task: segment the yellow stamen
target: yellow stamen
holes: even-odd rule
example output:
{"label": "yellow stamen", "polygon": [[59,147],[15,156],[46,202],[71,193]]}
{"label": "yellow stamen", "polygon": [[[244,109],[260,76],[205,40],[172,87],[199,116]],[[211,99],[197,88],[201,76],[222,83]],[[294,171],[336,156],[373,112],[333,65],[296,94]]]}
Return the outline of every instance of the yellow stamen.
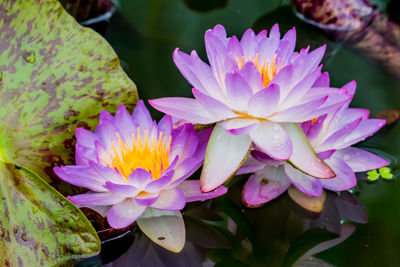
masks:
{"label": "yellow stamen", "polygon": [[[276,61],[276,54],[273,58],[271,62],[268,62],[264,61],[260,66],[259,59],[259,53],[257,53],[255,59],[253,60],[252,61],[259,71],[261,76],[263,80],[263,86],[266,87],[275,76],[279,70],[280,68],[277,66]],[[238,57],[236,60],[239,70],[244,66],[244,58],[243,56],[239,59]]]}
{"label": "yellow stamen", "polygon": [[116,169],[117,171],[127,179],[134,169],[141,168],[151,172],[154,180],[159,179],[163,171],[169,167],[169,161],[168,157],[172,138],[163,136],[162,131],[159,135],[158,138],[154,136],[149,140],[148,132],[144,129],[144,141],[139,126],[136,132],[136,139],[133,132],[132,134],[132,147],[126,142],[124,142],[119,133],[116,133],[118,141],[117,143],[112,142],[112,153],[108,152],[109,156],[113,159],[111,164],[106,163],[108,167]]}
{"label": "yellow stamen", "polygon": [[315,117],[317,118],[313,118],[311,121],[311,125],[314,125],[317,121],[319,117]]}

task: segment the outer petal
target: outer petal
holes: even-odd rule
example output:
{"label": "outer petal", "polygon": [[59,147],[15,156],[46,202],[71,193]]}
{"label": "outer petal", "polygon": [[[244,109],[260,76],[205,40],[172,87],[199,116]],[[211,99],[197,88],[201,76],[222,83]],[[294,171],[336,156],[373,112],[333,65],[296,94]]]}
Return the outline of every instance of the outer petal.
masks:
{"label": "outer petal", "polygon": [[138,189],[130,185],[122,184],[117,184],[110,182],[106,182],[105,188],[106,188],[111,192],[117,195],[120,195],[126,197],[132,197],[136,195],[139,191]]}
{"label": "outer petal", "polygon": [[209,124],[215,122],[219,120],[219,118],[214,117],[208,113],[200,103],[194,99],[178,97],[167,97],[164,98],[149,100],[150,105],[156,109],[170,115],[187,121],[192,123],[205,124]]}
{"label": "outer petal", "polygon": [[342,142],[338,143],[335,148],[338,149],[345,148],[350,146],[365,139],[373,134],[385,125],[386,121],[385,120],[375,119],[367,119],[369,120],[365,120],[361,121],[357,128],[349,135],[342,140]]}
{"label": "outer petal", "polygon": [[267,166],[262,170],[251,176],[244,186],[242,193],[242,198],[246,206],[251,207],[255,207],[263,204],[277,197],[283,193],[287,190],[291,183],[286,174],[281,166],[279,167]]}
{"label": "outer petal", "polygon": [[297,170],[289,164],[285,164],[284,167],[286,173],[290,180],[297,189],[302,192],[312,197],[317,197],[321,195],[322,193],[322,187],[321,180],[319,179],[314,178],[298,170]]}
{"label": "outer petal", "polygon": [[207,95],[202,93],[198,90],[194,88],[193,87],[192,92],[196,99],[204,108],[207,112],[219,120],[222,120],[228,118],[232,118],[238,116],[229,107],[217,100]]}
{"label": "outer petal", "polygon": [[341,191],[349,189],[353,187],[357,184],[357,180],[353,170],[341,159],[333,156],[325,161],[334,169],[336,174],[335,178],[329,179],[322,179],[320,180],[323,187],[329,190],[337,191]]}
{"label": "outer petal", "polygon": [[163,210],[177,211],[183,209],[186,203],[186,201],[184,193],[178,188],[174,188],[170,189],[161,191],[160,195],[156,202],[155,203],[151,205],[151,207],[156,209]]}
{"label": "outer petal", "polygon": [[265,166],[265,164],[255,159],[254,157],[250,156],[249,156],[246,161],[240,168],[236,173],[236,175],[239,175],[253,173],[262,170]]}
{"label": "outer petal", "polygon": [[203,201],[209,199],[215,198],[226,193],[227,192],[227,188],[223,186],[218,187],[218,188],[213,191],[207,193],[203,193],[200,189],[200,182],[197,180],[187,180],[178,185],[178,188],[182,190],[186,198],[186,202]]}
{"label": "outer petal", "polygon": [[155,193],[161,191],[166,185],[170,183],[172,178],[174,174],[174,170],[169,170],[171,171],[165,172],[163,173],[161,177],[147,184],[144,190],[145,191],[151,193]]}
{"label": "outer petal", "polygon": [[348,147],[340,150],[337,150],[334,154],[334,156],[343,160],[349,166],[350,166],[353,172],[359,172],[371,170],[380,168],[388,165],[388,162],[380,157],[374,154],[361,149],[352,147]]}
{"label": "outer petal", "polygon": [[75,204],[79,206],[83,206],[90,205],[88,206],[97,205],[113,205],[122,201],[122,200],[126,198],[123,196],[117,195],[110,192],[106,192],[102,193],[89,193],[71,196],[68,197],[69,200]]}
{"label": "outer petal", "polygon": [[291,156],[292,152],[292,144],[289,137],[285,131],[278,123],[263,121],[259,125],[255,130],[250,133],[251,140],[261,149],[270,156],[275,159],[280,160],[287,160]]}
{"label": "outer petal", "polygon": [[176,185],[180,183],[194,173],[201,165],[202,161],[200,161],[196,158],[192,157],[190,158],[186,158],[175,170],[175,171],[174,175],[170,184],[167,188],[175,187]]}
{"label": "outer petal", "polygon": [[282,126],[291,138],[293,146],[293,152],[289,160],[292,164],[304,172],[312,176],[320,178],[332,178],[336,175],[331,168],[323,161],[318,157],[306,137],[304,133],[298,124],[292,123],[283,123]]}
{"label": "outer petal", "polygon": [[105,181],[100,177],[88,166],[63,166],[61,167],[54,167],[54,172],[63,180],[73,185],[87,188],[93,191],[100,192],[104,192],[108,190],[103,187]]}
{"label": "outer petal", "polygon": [[111,227],[117,229],[125,228],[137,220],[144,212],[147,207],[139,205],[132,199],[129,198],[111,207],[107,214],[107,220]]}
{"label": "outer petal", "polygon": [[217,124],[212,133],[208,144],[203,168],[200,180],[201,186],[201,190],[204,192],[208,192],[213,190],[222,184],[236,172],[249,150],[251,143],[249,136],[246,135],[236,136],[230,134],[225,131],[220,124]]}
{"label": "outer petal", "polygon": [[155,243],[171,251],[178,253],[183,249],[185,242],[185,233],[186,233],[183,219],[180,212],[176,211],[164,211],[148,208],[144,214],[136,221],[138,225],[145,235],[151,239]]}
{"label": "outer petal", "polygon": [[95,143],[96,141],[100,142],[100,138],[95,134],[94,133],[83,128],[78,128],[76,129],[76,133],[77,145],[78,145],[93,149],[94,151],[95,147]]}

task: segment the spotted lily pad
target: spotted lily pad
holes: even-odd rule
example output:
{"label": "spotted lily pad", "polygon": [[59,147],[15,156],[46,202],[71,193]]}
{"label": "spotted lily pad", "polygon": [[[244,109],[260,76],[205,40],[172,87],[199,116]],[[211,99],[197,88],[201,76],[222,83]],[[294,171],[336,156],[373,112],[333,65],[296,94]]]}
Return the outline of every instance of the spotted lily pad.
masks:
{"label": "spotted lily pad", "polygon": [[32,1],[12,0],[0,2],[0,157],[4,161],[24,166],[38,175],[64,194],[73,194],[73,187],[61,182],[53,173],[53,166],[62,164],[66,165],[74,163],[74,136],[76,127],[93,128],[98,122],[98,115],[103,108],[113,113],[121,102],[131,109],[138,99],[135,85],[122,70],[118,57],[106,41],[99,35],[90,29],[81,26],[54,0]]}
{"label": "spotted lily pad", "polygon": [[13,164],[0,162],[0,266],[48,266],[59,265],[70,266],[81,259],[90,257],[98,253],[100,249],[100,242],[95,231],[81,211],[59,193],[31,172],[24,168]]}

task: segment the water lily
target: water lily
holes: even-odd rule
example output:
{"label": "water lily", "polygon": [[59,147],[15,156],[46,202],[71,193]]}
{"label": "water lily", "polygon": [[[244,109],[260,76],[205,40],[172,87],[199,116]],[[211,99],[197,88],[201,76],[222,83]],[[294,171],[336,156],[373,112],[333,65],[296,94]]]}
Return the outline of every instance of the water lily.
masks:
{"label": "water lily", "polygon": [[233,175],[247,155],[251,145],[253,143],[272,158],[278,160],[289,160],[296,166],[312,176],[325,178],[334,177],[334,173],[311,149],[297,124],[325,114],[349,99],[345,90],[323,86],[325,74],[321,74],[320,62],[325,50],[325,46],[312,51],[308,48],[295,52],[296,34],[295,29],[290,30],[281,38],[278,25],[273,26],[268,36],[266,29],[256,35],[251,29],[246,31],[240,41],[236,36],[228,37],[223,26],[218,25],[205,33],[205,44],[210,65],[203,62],[194,50],[188,55],[176,49],[173,55],[174,61],[183,75],[193,86],[192,92],[195,98],[171,97],[151,100],[150,104],[157,109],[173,116],[195,124],[216,124],[208,145],[203,170],[200,178],[202,191],[207,192],[216,188]]}
{"label": "water lily", "polygon": [[[179,211],[184,208],[186,202],[204,200],[216,197],[226,192],[226,188],[222,187],[210,193],[201,193],[199,180],[185,180],[201,166],[204,158],[205,150],[210,131],[203,131],[197,135],[192,124],[185,124],[173,130],[171,117],[167,115],[162,118],[158,124],[152,119],[143,102],[139,101],[132,115],[129,114],[124,106],[120,105],[114,117],[105,111],[101,111],[99,124],[93,132],[78,127],[76,133],[76,166],[69,166],[55,167],[54,171],[63,180],[74,185],[90,189],[88,193],[68,197],[76,206],[92,208],[107,216],[108,223],[114,228],[124,228],[137,221],[139,226],[150,238],[172,250],[178,251],[184,246],[184,228],[177,226],[184,225]],[[160,229],[171,232],[176,228],[181,238],[169,247],[165,236],[159,240],[153,235],[159,234]],[[140,223],[141,219],[146,222],[146,226]]]}
{"label": "water lily", "polygon": [[[329,179],[318,179],[308,175],[295,168],[289,163],[274,160],[258,149],[252,151],[251,156],[238,172],[240,174],[250,173],[254,172],[247,181],[242,192],[242,199],[247,206],[259,206],[277,197],[287,190],[292,183],[300,191],[312,197],[317,197],[321,195],[324,188],[329,190],[338,191],[346,190],[355,186],[357,182],[355,172],[362,172],[387,166],[388,162],[376,155],[362,149],[350,146],[363,140],[377,131],[385,124],[385,120],[375,119],[369,119],[369,111],[365,109],[348,108],[349,100],[345,105],[330,113],[302,123],[302,128],[318,156],[326,162],[335,171],[336,177]],[[350,96],[354,95],[356,84],[352,82],[344,86]],[[327,75],[324,82],[328,87],[329,81]]]}

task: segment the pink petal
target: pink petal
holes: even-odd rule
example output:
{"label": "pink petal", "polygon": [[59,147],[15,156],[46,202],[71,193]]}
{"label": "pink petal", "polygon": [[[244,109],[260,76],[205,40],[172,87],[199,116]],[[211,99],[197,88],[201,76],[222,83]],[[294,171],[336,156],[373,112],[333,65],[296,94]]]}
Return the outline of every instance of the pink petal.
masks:
{"label": "pink petal", "polygon": [[180,165],[176,167],[174,174],[174,175],[170,184],[167,188],[171,188],[174,187],[181,182],[193,174],[201,165],[202,161],[200,161],[196,158],[192,157],[190,158],[186,158]]}
{"label": "pink petal", "polygon": [[285,164],[284,167],[286,173],[289,179],[296,188],[300,191],[312,197],[317,197],[321,195],[322,193],[322,189],[321,180],[310,176],[296,169],[289,164]]}
{"label": "pink petal", "polygon": [[277,197],[286,191],[291,184],[287,176],[282,167],[276,167],[268,166],[250,177],[244,186],[242,193],[242,198],[246,206],[251,207],[255,207],[264,204],[273,199]]}
{"label": "pink petal", "polygon": [[227,192],[227,188],[223,186],[218,187],[218,188],[213,191],[207,193],[203,193],[200,188],[200,182],[197,180],[187,180],[178,185],[178,189],[179,188],[183,191],[186,198],[186,202],[204,201],[205,200],[215,198],[220,196],[226,193]]}
{"label": "pink petal", "polygon": [[174,172],[175,171],[171,170],[167,172],[165,171],[163,172],[161,177],[151,182],[146,185],[144,191],[151,193],[155,193],[160,191],[170,183],[172,178],[174,174]]}
{"label": "pink petal", "polygon": [[312,147],[304,133],[298,124],[294,123],[282,123],[281,125],[285,130],[290,137],[292,141],[293,147],[293,152],[289,160],[291,163],[299,169],[312,176],[319,178],[331,178],[335,176],[335,174],[331,168],[323,161],[318,157]]}
{"label": "pink petal", "polygon": [[164,190],[160,192],[160,196],[159,197],[155,203],[151,205],[151,207],[157,209],[162,210],[166,210],[175,211],[183,209],[186,203],[186,201],[184,193],[178,188],[171,188],[173,189]]}
{"label": "pink petal", "polygon": [[198,102],[203,106],[207,113],[211,114],[213,116],[219,120],[222,120],[228,118],[232,118],[238,116],[238,115],[233,112],[229,107],[217,100],[209,96],[202,93],[198,90],[194,88],[193,87],[192,92]]}
{"label": "pink petal", "polygon": [[349,166],[350,166],[353,172],[361,172],[380,168],[388,165],[388,162],[384,159],[370,152],[357,148],[352,147],[348,147],[343,149],[337,150],[334,155],[334,156],[343,160]]}
{"label": "pink petal", "polygon": [[54,167],[54,171],[57,175],[59,177],[66,182],[79,187],[84,187],[93,191],[100,192],[104,192],[108,191],[103,186],[105,181],[95,172],[88,166],[64,166],[60,167]]}
{"label": "pink petal", "polygon": [[227,93],[227,103],[229,107],[235,110],[242,111],[247,110],[249,100],[253,93],[251,87],[243,77],[238,73],[231,74],[226,74],[225,81]]}
{"label": "pink petal", "polygon": [[140,126],[141,130],[147,129],[149,130],[149,132],[152,127],[153,123],[150,113],[146,107],[145,106],[143,100],[139,100],[132,115],[133,122],[135,127]]}
{"label": "pink petal", "polygon": [[244,60],[245,62],[254,60],[254,59],[256,56],[257,47],[257,43],[254,32],[252,29],[248,29],[243,35],[241,39],[240,44],[243,50],[244,56]]}
{"label": "pink petal", "polygon": [[124,184],[117,184],[110,182],[106,182],[105,187],[106,188],[111,192],[117,195],[123,196],[126,197],[132,197],[136,195],[139,191],[138,189],[130,185]]}
{"label": "pink petal", "polygon": [[249,114],[250,115],[255,117],[264,118],[270,115],[275,112],[278,106],[280,99],[280,89],[278,85],[270,83],[267,87],[253,95],[252,96],[249,101],[247,109]]}
{"label": "pink petal", "polygon": [[240,175],[245,174],[257,172],[265,167],[265,164],[255,159],[254,157],[250,156],[249,156],[245,162],[236,173],[236,175]]}
{"label": "pink petal", "polygon": [[138,205],[135,201],[129,198],[117,204],[113,205],[110,209],[107,214],[107,220],[109,224],[112,228],[119,229],[124,228],[128,226],[134,222],[142,215],[146,208],[145,206]]}
{"label": "pink petal", "polygon": [[277,123],[266,121],[262,121],[255,130],[250,133],[251,140],[264,152],[273,158],[279,160],[287,160],[291,156],[292,152],[292,145],[289,137],[284,129]]}
{"label": "pink petal", "polygon": [[232,135],[226,132],[220,124],[216,124],[212,133],[208,144],[202,172],[200,180],[201,186],[201,190],[204,192],[209,192],[215,189],[221,185],[236,172],[249,150],[251,143],[249,136],[245,135],[237,136]]}
{"label": "pink petal", "polygon": [[113,205],[122,201],[122,200],[126,198],[123,196],[117,195],[110,192],[104,192],[100,193],[88,193],[71,196],[68,197],[69,200],[75,204],[79,206],[83,206],[88,205],[90,206],[95,205],[97,206],[102,205]]}
{"label": "pink petal", "polygon": [[172,120],[171,116],[167,115],[164,115],[160,121],[159,120],[158,127],[158,134],[162,133],[164,138],[165,137],[171,136],[172,128]]}
{"label": "pink petal", "polygon": [[263,83],[263,81],[259,71],[253,62],[248,62],[244,64],[244,66],[240,69],[239,73],[242,77],[246,77],[246,79],[252,90],[254,94],[255,93],[263,89],[264,88]]}
{"label": "pink petal", "polygon": [[205,124],[209,124],[217,121],[220,119],[214,117],[209,114],[199,102],[194,99],[179,97],[168,97],[164,98],[149,100],[150,105],[156,109],[177,118],[183,119],[187,121],[192,123]]}
{"label": "pink petal", "polygon": [[228,133],[235,135],[240,135],[247,134],[253,130],[258,126],[259,122],[259,120],[255,119],[250,119],[242,118],[238,117],[240,118],[235,118],[223,121],[221,125]]}
{"label": "pink petal", "polygon": [[343,191],[349,189],[353,187],[357,184],[357,180],[354,171],[341,159],[335,156],[336,152],[332,157],[325,161],[334,169],[336,175],[335,178],[329,179],[321,179],[320,181],[323,187],[329,190],[338,191]]}
{"label": "pink petal", "polygon": [[153,178],[150,172],[146,171],[146,170],[141,168],[137,168],[129,175],[127,183],[131,185],[140,190],[146,188],[144,187],[152,181],[153,181]]}
{"label": "pink petal", "polygon": [[341,142],[337,143],[336,148],[337,149],[345,148],[350,146],[363,140],[372,135],[376,132],[386,124],[386,120],[376,119],[367,119],[369,120],[365,120],[361,121],[357,128],[349,135],[347,137],[343,138]]}

